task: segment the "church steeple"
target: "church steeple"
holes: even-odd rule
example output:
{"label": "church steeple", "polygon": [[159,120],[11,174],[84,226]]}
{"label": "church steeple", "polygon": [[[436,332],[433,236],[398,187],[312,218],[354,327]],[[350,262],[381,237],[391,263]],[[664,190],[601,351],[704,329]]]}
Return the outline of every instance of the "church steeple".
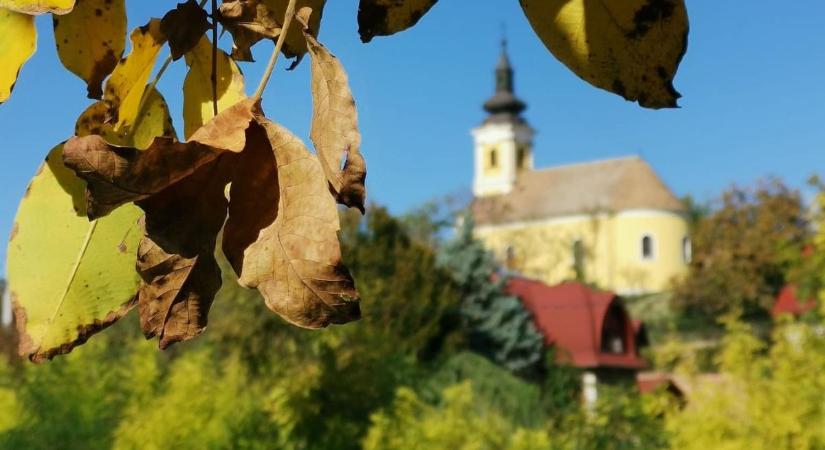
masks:
{"label": "church steeple", "polygon": [[496,89],[494,95],[484,103],[483,107],[490,115],[484,122],[522,122],[523,120],[519,114],[526,109],[526,104],[514,95],[514,72],[509,60],[506,45],[506,39],[502,39],[501,46],[501,55],[495,70]]}
{"label": "church steeple", "polygon": [[510,63],[506,48],[506,41],[502,40],[501,55],[495,70],[495,94],[484,104],[484,108],[489,114],[482,124],[472,131],[475,147],[475,172],[473,190],[475,197],[504,194],[512,190],[519,176],[533,168],[532,146],[534,131],[520,115],[526,108],[526,104],[514,95],[513,69]]}

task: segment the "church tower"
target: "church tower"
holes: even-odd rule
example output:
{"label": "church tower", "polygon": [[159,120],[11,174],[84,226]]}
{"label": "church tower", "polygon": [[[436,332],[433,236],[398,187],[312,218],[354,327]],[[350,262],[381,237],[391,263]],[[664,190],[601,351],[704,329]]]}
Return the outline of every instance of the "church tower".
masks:
{"label": "church tower", "polygon": [[534,131],[520,115],[526,108],[526,104],[515,96],[514,89],[513,70],[507,54],[506,41],[502,41],[501,55],[495,70],[496,89],[494,95],[482,105],[489,115],[480,126],[472,130],[474,141],[474,172],[473,193],[477,197],[505,194],[511,191],[519,173],[533,168],[532,144]]}

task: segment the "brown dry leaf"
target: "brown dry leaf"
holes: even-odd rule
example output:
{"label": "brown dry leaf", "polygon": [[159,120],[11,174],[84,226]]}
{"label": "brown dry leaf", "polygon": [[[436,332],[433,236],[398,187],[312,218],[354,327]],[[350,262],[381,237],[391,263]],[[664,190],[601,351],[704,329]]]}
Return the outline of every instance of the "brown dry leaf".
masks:
{"label": "brown dry leaf", "polygon": [[63,155],[65,164],[87,182],[87,213],[90,220],[104,216],[122,204],[145,199],[190,176],[202,167],[214,161],[225,152],[235,153],[243,149],[246,142],[245,132],[252,118],[253,101],[245,99],[217,116],[194,134],[189,142],[181,143],[170,137],[157,137],[145,151],[130,147],[119,147],[111,145],[102,137],[98,135],[71,138],[65,143]]}
{"label": "brown dry leaf", "polygon": [[687,46],[688,20],[684,0],[519,0],[532,27],[548,49],[574,73],[595,86],[617,94],[630,101],[637,101],[642,107],[655,108],[676,107],[680,94],[673,88],[673,78]]}
{"label": "brown dry leaf", "polygon": [[[358,295],[352,278],[343,263],[337,233],[340,227],[337,209],[317,159],[308,151],[301,141],[284,128],[258,116],[257,121],[262,130],[250,127],[249,147],[240,155],[243,161],[236,169],[241,176],[237,176],[231,186],[229,218],[225,227],[223,242],[224,251],[238,274],[241,285],[257,288],[265,298],[267,306],[286,320],[301,327],[316,328],[348,322],[360,318]],[[255,176],[243,176],[247,171],[258,172]],[[254,134],[264,132],[266,137]]]}
{"label": "brown dry leaf", "polygon": [[177,60],[196,46],[207,30],[211,29],[207,12],[202,8],[198,4],[195,0],[187,0],[186,2],[178,4],[176,8],[167,12],[161,20],[160,25],[161,31],[167,36],[173,60]]}
{"label": "brown dry leaf", "polygon": [[[250,49],[254,44],[263,39],[275,39],[279,36],[287,5],[289,0],[226,0],[220,7],[220,21],[233,36],[234,43],[232,56],[235,60],[248,61],[254,61]],[[285,56],[290,57],[302,56],[307,50],[301,30],[291,26],[284,43],[282,51]],[[296,11],[303,7],[309,7],[316,12],[308,25],[312,35],[317,37],[324,5],[326,0],[298,0],[296,4]]]}
{"label": "brown dry leaf", "polygon": [[[365,161],[360,151],[361,136],[358,127],[357,109],[348,82],[348,77],[340,61],[312,36],[305,26],[304,34],[311,57],[312,91],[314,112],[311,127],[310,136],[315,146],[320,163],[338,202],[346,206],[355,207],[364,213],[366,166]],[[306,25],[305,19],[307,10],[302,10],[298,17],[299,22]]]}
{"label": "brown dry leaf", "polygon": [[137,269],[142,279],[137,298],[142,330],[147,338],[158,336],[161,349],[199,335],[206,327],[209,308],[221,284],[221,273],[214,256],[217,235],[226,218],[227,202],[224,193],[229,171],[228,158],[235,154],[226,154],[201,167],[189,176],[154,195],[136,203],[145,213],[145,234],[138,248]]}
{"label": "brown dry leaf", "polygon": [[125,7],[125,0],[78,0],[73,10],[65,16],[53,16],[54,35],[59,57],[64,66],[87,83],[87,93],[89,98],[100,99],[102,95],[102,82],[114,70],[124,51],[127,21]]}
{"label": "brown dry leaf", "polygon": [[374,36],[388,36],[407,29],[415,25],[435,4],[439,0],[360,0],[358,15],[359,31],[362,42],[366,43],[371,41]]}

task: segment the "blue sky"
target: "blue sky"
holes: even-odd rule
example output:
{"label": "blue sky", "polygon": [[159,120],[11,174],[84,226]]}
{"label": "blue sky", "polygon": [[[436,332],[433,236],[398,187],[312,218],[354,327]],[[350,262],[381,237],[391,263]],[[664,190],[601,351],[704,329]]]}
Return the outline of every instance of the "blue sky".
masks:
{"label": "blue sky", "polygon": [[[585,84],[552,57],[533,34],[516,0],[442,1],[411,30],[364,45],[357,39],[357,0],[334,0],[326,7],[320,39],[345,63],[359,108],[363,145],[369,168],[369,198],[399,213],[434,197],[469,189],[472,176],[472,142],[468,131],[484,118],[480,105],[493,92],[493,67],[498,57],[501,22],[506,24],[518,94],[530,104],[525,116],[537,132],[535,154],[538,167],[638,153],[648,160],[677,194],[710,199],[731,183],[746,184],[766,175],[778,175],[794,186],[804,187],[804,180],[815,171],[825,175],[825,36],[825,1],[803,0],[787,4],[764,0],[745,2],[698,0],[688,2],[691,25],[688,51],[674,84],[683,95],[680,110],[649,111]],[[30,178],[50,148],[70,136],[76,116],[89,104],[83,83],[61,67],[55,52],[50,17],[38,17],[38,53],[24,67],[11,99],[0,107],[0,174],[5,184],[0,196],[0,235],[8,235],[19,200]],[[307,63],[292,72],[277,70],[263,99],[267,114],[306,138],[311,114]],[[180,89],[185,65],[181,59],[164,77],[160,86],[180,127]],[[130,27],[142,25],[151,15],[160,16],[171,2],[129,0]],[[242,65],[250,94],[254,90],[272,46],[268,42],[254,48],[258,63]]]}

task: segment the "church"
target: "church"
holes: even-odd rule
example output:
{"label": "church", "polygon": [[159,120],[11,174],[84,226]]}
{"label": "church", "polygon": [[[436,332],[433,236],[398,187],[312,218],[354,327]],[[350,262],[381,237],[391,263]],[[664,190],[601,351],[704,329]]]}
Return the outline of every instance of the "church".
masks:
{"label": "church", "polygon": [[685,207],[645,160],[637,156],[591,161],[537,169],[533,162],[533,137],[535,132],[522,115],[527,106],[514,93],[514,73],[504,46],[495,71],[495,94],[482,105],[488,114],[483,123],[472,131],[474,142],[474,169],[472,213],[475,224],[475,234],[511,272],[552,285],[571,280],[589,283],[625,296],[655,293],[667,290],[671,279],[684,273],[692,256]]}

